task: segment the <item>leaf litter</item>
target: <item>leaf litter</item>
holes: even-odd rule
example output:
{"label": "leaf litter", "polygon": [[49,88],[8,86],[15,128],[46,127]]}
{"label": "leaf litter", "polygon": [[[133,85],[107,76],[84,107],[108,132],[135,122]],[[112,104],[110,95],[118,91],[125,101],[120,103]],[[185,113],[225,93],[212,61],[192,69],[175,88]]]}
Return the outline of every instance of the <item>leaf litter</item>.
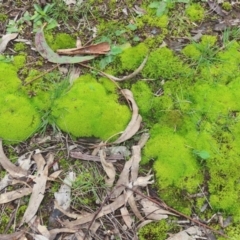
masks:
{"label": "leaf litter", "polygon": [[[134,217],[134,214],[142,223],[146,218],[142,216],[149,214],[149,210],[144,214],[144,204],[141,204],[142,199],[135,191],[146,188],[148,184],[152,184],[154,180],[151,180],[153,176],[149,173],[145,176],[139,176],[139,163],[141,159],[141,149],[144,145],[136,145],[132,147],[132,157],[126,162],[118,180],[116,182],[117,171],[113,163],[106,160],[104,155],[107,148],[100,147],[99,152],[100,161],[107,177],[106,181],[109,191],[98,210],[94,212],[85,212],[81,213],[71,210],[71,187],[76,178],[74,172],[70,171],[63,181],[63,183],[57,192],[54,194],[56,199],[54,205],[54,209],[60,213],[54,217],[56,222],[60,223],[60,227],[50,229],[40,223],[39,215],[38,211],[45,196],[47,181],[53,181],[57,179],[62,170],[58,170],[49,175],[49,169],[54,161],[54,155],[50,153],[44,158],[38,149],[33,153],[23,155],[19,158],[23,163],[26,159],[26,163],[22,165],[29,170],[30,166],[36,165],[36,173],[32,176],[29,171],[24,172],[26,175],[17,174],[13,174],[15,180],[20,179],[24,176],[28,181],[27,185],[32,188],[25,186],[24,193],[31,194],[28,206],[19,225],[20,228],[26,222],[33,231],[37,230],[38,234],[33,233],[29,234],[35,239],[54,239],[57,234],[62,234],[75,235],[78,230],[78,239],[91,239],[87,237],[96,233],[103,225],[97,219],[105,218],[108,214],[115,214],[116,211],[120,211],[123,225],[128,230],[133,232],[137,223]],[[6,162],[8,160],[1,147],[0,156],[6,161],[0,161],[11,174],[13,169],[17,168],[18,172],[22,172],[13,163],[10,168]],[[7,192],[1,195],[0,201],[7,198],[12,201],[15,199],[9,197],[14,194],[11,192]],[[164,216],[158,219],[166,218],[170,212],[164,211],[163,213],[159,212],[155,213]],[[124,135],[130,136],[127,131],[131,132],[131,128],[127,128]],[[115,148],[114,156],[118,154],[122,156],[122,153],[117,153]],[[18,188],[18,194],[21,194],[22,190]],[[146,139],[146,134],[143,134],[143,139]],[[18,195],[18,199],[24,196],[23,192],[22,196]],[[4,201],[0,203],[3,205]],[[144,140],[138,142],[144,142]]]}

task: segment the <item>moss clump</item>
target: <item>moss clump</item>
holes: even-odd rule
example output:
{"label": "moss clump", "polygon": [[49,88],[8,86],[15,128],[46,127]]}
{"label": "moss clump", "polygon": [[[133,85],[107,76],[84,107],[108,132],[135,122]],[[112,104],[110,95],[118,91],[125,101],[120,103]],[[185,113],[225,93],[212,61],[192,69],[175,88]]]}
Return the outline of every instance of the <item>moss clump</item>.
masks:
{"label": "moss clump", "polygon": [[18,70],[24,67],[26,63],[26,56],[21,54],[21,55],[14,56],[13,64],[16,68]]}
{"label": "moss clump", "polygon": [[199,184],[200,184],[202,179],[199,175],[199,167],[196,160],[191,152],[187,146],[186,148],[187,143],[186,139],[174,132],[174,130],[170,128],[163,125],[157,124],[151,130],[151,138],[147,144],[144,151],[145,159],[142,163],[143,163],[149,159],[154,159],[155,161],[153,167],[156,173],[159,189],[165,189],[170,186],[179,188],[184,189],[190,192],[194,192]]}
{"label": "moss clump", "polygon": [[64,33],[59,33],[55,35],[49,32],[46,32],[45,34],[45,38],[47,42],[51,49],[55,51],[59,49],[72,48],[76,47],[76,39],[75,39],[68,34]]}
{"label": "moss clump", "polygon": [[232,10],[232,6],[231,3],[227,2],[223,2],[222,4],[222,8],[227,11],[231,11]]}
{"label": "moss clump", "polygon": [[14,66],[10,64],[0,62],[0,96],[3,94],[16,92],[21,85],[21,82],[17,75],[17,74],[16,70]]}
{"label": "moss clump", "polygon": [[151,126],[155,123],[159,121],[160,116],[164,113],[165,109],[167,111],[171,109],[172,109],[173,105],[174,105],[171,98],[165,95],[163,96],[155,96],[153,91],[152,91],[147,83],[142,81],[138,81],[137,83],[133,84],[131,89],[138,106],[139,106],[139,111],[143,118],[145,123],[150,127]]}
{"label": "moss clump", "polygon": [[203,20],[204,16],[204,8],[199,4],[193,4],[189,6],[186,9],[186,13],[189,18],[191,21],[195,21],[198,22]]}
{"label": "moss clump", "polygon": [[167,232],[172,228],[166,223],[167,222],[163,220],[161,221],[160,221],[148,224],[139,230],[138,235],[139,239],[142,240],[150,239],[153,240],[163,240],[167,239]]}
{"label": "moss clump", "polygon": [[[124,52],[119,56],[121,63],[121,72],[128,71],[132,71],[137,69],[140,65],[144,59],[147,55],[149,50],[148,51],[148,47],[143,43],[141,43],[137,45],[138,46],[128,48],[124,50]],[[118,68],[120,67],[118,66],[117,66]]]}
{"label": "moss clump", "polygon": [[52,116],[54,117],[57,124],[61,129],[72,134],[72,135],[77,137],[82,136],[88,137],[93,136],[98,137],[105,140],[111,136],[121,131],[123,131],[130,119],[130,112],[127,107],[117,103],[115,95],[107,94],[103,86],[92,77],[89,75],[85,75],[76,80],[70,90],[61,97],[56,100],[52,109]]}
{"label": "moss clump", "polygon": [[40,125],[40,117],[38,113],[33,106],[32,106],[27,98],[21,95],[16,94],[4,94],[0,96],[0,103],[1,107],[0,112],[0,137],[4,139],[4,140],[16,142],[21,141],[26,139],[33,134],[37,130]]}
{"label": "moss clump", "polygon": [[23,43],[19,42],[19,43],[14,44],[14,50],[17,52],[24,51],[26,49],[26,45]]}
{"label": "moss clump", "polygon": [[165,47],[163,48],[158,49],[150,54],[147,62],[142,72],[143,76],[147,78],[152,78],[156,79],[160,78],[165,79],[171,79],[176,77],[177,76],[186,75],[188,71],[189,72],[186,68],[186,66],[182,64],[181,60],[176,56],[174,56],[173,52],[169,49]]}
{"label": "moss clump", "polygon": [[204,35],[203,35],[200,43],[193,43],[186,46],[182,51],[183,54],[187,57],[195,61],[198,61],[198,64],[201,65],[208,65],[214,62],[218,61],[218,59],[216,56],[217,51],[216,50],[214,46],[215,45],[217,40],[216,36]]}
{"label": "moss clump", "polygon": [[40,124],[40,117],[34,106],[30,102],[28,98],[22,93],[21,88],[21,82],[17,76],[16,68],[12,64],[0,63],[0,107],[1,105],[0,114],[0,137],[4,139],[4,140],[16,142],[25,140],[35,132],[38,128]]}

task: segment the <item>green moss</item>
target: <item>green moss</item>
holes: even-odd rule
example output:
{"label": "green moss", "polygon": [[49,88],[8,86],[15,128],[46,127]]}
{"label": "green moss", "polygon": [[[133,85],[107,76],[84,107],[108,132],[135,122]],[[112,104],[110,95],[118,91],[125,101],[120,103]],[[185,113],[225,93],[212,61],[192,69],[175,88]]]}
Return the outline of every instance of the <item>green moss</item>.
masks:
{"label": "green moss", "polygon": [[8,19],[8,15],[1,13],[0,14],[0,22],[4,22]]}
{"label": "green moss", "polygon": [[145,240],[149,239],[154,240],[163,240],[167,239],[167,233],[170,229],[170,226],[166,223],[167,222],[163,220],[161,221],[160,221],[148,224],[139,230],[138,235],[139,239],[141,240]]}
{"label": "green moss", "polygon": [[223,2],[222,4],[222,8],[227,11],[231,11],[232,10],[232,6],[231,3],[227,2]]}
{"label": "green moss", "polygon": [[204,65],[209,67],[209,65],[215,62],[220,61],[217,56],[216,57],[217,52],[214,46],[215,46],[217,40],[216,36],[204,35],[203,35],[200,43],[193,43],[186,46],[182,51],[183,54],[189,58],[198,62],[199,65]]}
{"label": "green moss", "polygon": [[165,79],[171,79],[177,76],[185,75],[189,72],[186,68],[186,67],[177,56],[174,56],[173,52],[169,49],[165,47],[155,50],[156,51],[150,53],[148,60],[142,72],[143,76],[147,78],[152,78],[156,79],[160,78]]}
{"label": "green moss", "polygon": [[186,12],[187,15],[191,21],[197,21],[195,22],[202,21],[204,17],[204,8],[199,4],[192,4],[187,7]]}
{"label": "green moss", "polygon": [[[230,226],[226,228],[225,229],[224,233],[232,240],[238,240],[240,237],[240,229],[239,224],[235,224],[232,226]],[[226,240],[226,238],[219,236],[218,240]]]}
{"label": "green moss", "polygon": [[142,81],[138,81],[137,83],[133,84],[131,89],[138,106],[139,106],[139,111],[143,118],[145,123],[146,123],[150,126],[159,121],[160,116],[164,114],[165,111],[167,111],[171,110],[174,104],[173,103],[171,98],[165,95],[163,96],[155,96],[153,92],[147,83]]}
{"label": "green moss", "polygon": [[[147,144],[144,151],[145,161],[143,159],[143,163],[149,159],[155,159],[153,167],[156,172],[157,181],[160,189],[164,189],[170,186],[174,186],[176,187],[183,188],[191,192],[195,190],[202,180],[198,173],[199,169],[198,165],[193,155],[188,147],[185,146],[189,143],[184,138],[176,133],[173,132],[175,130],[160,124],[153,127],[150,132],[152,137]],[[187,185],[187,180],[191,179]]]}
{"label": "green moss", "polygon": [[[13,210],[10,208],[8,207],[3,209],[5,210],[1,212],[0,219],[0,232],[3,233],[5,232],[6,228],[7,227],[10,220],[10,216],[11,216]],[[10,227],[10,228],[7,233],[12,233],[14,231],[13,227]]]}
{"label": "green moss", "polygon": [[[132,71],[137,69],[140,65],[144,59],[147,55],[149,50],[148,51],[148,47],[143,43],[141,43],[137,45],[137,46],[125,49],[123,53],[121,55],[120,53],[121,68],[121,72],[128,71]],[[120,67],[118,66],[117,66],[118,68]]]}
{"label": "green moss", "polygon": [[[69,91],[64,95],[56,100],[52,110],[53,110],[52,114],[55,119],[58,126],[63,130],[72,134],[72,135],[77,137],[82,136],[88,137],[93,136],[101,138],[105,140],[114,134],[124,130],[130,118],[130,112],[126,106],[121,105],[116,102],[116,96],[112,96],[112,94],[107,94],[103,86],[99,83],[97,83],[95,79],[89,75],[85,75],[76,80],[70,91]],[[111,122],[111,127],[108,126]]]}
{"label": "green moss", "polygon": [[4,140],[16,142],[25,140],[30,136],[37,130],[40,125],[40,117],[38,113],[33,106],[32,106],[27,98],[19,94],[4,94],[0,96],[0,105],[2,106],[0,110],[0,137],[4,139]]}
{"label": "green moss", "polygon": [[26,63],[26,55],[16,55],[18,56],[14,56],[13,64],[16,68],[18,70],[24,67]]}
{"label": "green moss", "polygon": [[23,43],[19,42],[19,43],[14,44],[14,50],[17,52],[24,51],[26,49],[26,45]]}
{"label": "green moss", "polygon": [[21,82],[17,75],[17,73],[15,68],[13,65],[5,63],[0,63],[0,96],[5,93],[13,93],[17,91],[21,84]]}
{"label": "green moss", "polygon": [[46,32],[45,34],[45,38],[48,44],[52,50],[57,51],[55,50],[61,49],[72,48],[76,47],[76,39],[75,39],[68,34],[64,33],[61,33],[53,34],[49,32]]}

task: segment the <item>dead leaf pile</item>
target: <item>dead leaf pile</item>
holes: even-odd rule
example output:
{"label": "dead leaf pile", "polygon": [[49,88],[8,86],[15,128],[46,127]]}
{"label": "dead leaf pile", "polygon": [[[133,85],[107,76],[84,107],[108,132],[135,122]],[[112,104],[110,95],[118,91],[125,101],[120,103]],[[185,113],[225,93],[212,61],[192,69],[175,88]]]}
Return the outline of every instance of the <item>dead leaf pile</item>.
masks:
{"label": "dead leaf pile", "polygon": [[[0,235],[0,239],[26,239],[29,234],[34,239],[54,239],[57,234],[64,234],[64,236],[74,236],[78,239],[92,239],[92,236],[98,236],[98,232],[103,228],[102,221],[107,218],[117,218],[121,224],[121,228],[131,232],[129,239],[138,239],[136,233],[136,229],[152,221],[159,220],[167,218],[169,214],[174,215],[170,212],[162,209],[156,204],[155,206],[149,199],[138,194],[144,188],[153,183],[153,175],[149,173],[145,176],[139,176],[139,163],[141,160],[141,148],[144,144],[149,136],[144,134],[138,145],[133,146],[131,157],[125,164],[117,180],[117,171],[112,161],[106,160],[106,149],[101,147],[99,151],[99,160],[106,175],[105,181],[108,188],[108,194],[104,197],[98,210],[94,212],[76,212],[71,209],[71,187],[76,178],[74,171],[70,171],[63,181],[59,191],[55,193],[54,211],[51,217],[58,223],[57,227],[50,229],[46,226],[42,225],[38,211],[44,198],[48,180],[54,182],[61,172],[59,170],[49,175],[49,169],[54,161],[54,154],[49,154],[45,157],[38,151],[32,152],[21,156],[18,160],[18,166],[12,164],[3,152],[2,143],[0,141],[0,162],[2,166],[8,173],[0,182],[2,193],[0,196],[0,204],[7,203],[23,197],[30,194],[30,198],[26,210],[17,226],[20,231],[16,231],[13,235]],[[6,186],[15,184],[16,190],[3,192]],[[115,156],[117,150],[126,151],[123,146],[115,149]],[[27,234],[24,227],[26,223],[30,229]],[[30,169],[34,166],[35,172],[30,173]],[[126,130],[126,135],[130,134],[131,130]],[[112,233],[114,235],[120,234],[120,231]],[[121,214],[117,217],[115,215],[117,211]],[[124,139],[128,137],[122,135],[120,138]],[[96,159],[87,159],[91,161]]]}

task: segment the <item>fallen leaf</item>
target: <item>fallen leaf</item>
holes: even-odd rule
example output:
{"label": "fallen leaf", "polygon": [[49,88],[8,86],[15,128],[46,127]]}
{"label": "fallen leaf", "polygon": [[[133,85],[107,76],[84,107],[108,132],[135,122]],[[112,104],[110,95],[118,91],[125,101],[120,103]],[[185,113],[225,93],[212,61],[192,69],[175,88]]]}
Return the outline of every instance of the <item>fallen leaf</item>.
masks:
{"label": "fallen leaf", "polygon": [[[137,218],[141,221],[145,220],[144,219],[141,214],[137,207],[136,202],[133,195],[133,191],[129,190],[127,192],[128,197],[127,201],[129,204],[131,208],[131,209]],[[125,197],[125,201],[126,203],[126,199]],[[135,187],[134,190],[136,189]]]}
{"label": "fallen leaf", "polygon": [[139,147],[142,148],[143,148],[148,140],[150,136],[150,134],[148,133],[143,133],[140,138],[140,140],[139,140],[137,145],[141,146]]}
{"label": "fallen leaf", "polygon": [[56,200],[54,202],[54,209],[57,209],[65,215],[70,218],[77,219],[81,218],[81,215],[79,214],[71,213],[67,211],[60,206]]}
{"label": "fallen leaf", "polygon": [[48,180],[53,181],[55,181],[62,172],[64,170],[60,170],[53,172],[50,176],[49,174]]}
{"label": "fallen leaf", "polygon": [[75,173],[72,171],[68,173],[68,177],[67,175],[64,180],[63,179],[64,184],[62,184],[58,192],[54,193],[55,198],[59,206],[65,210],[68,210],[70,206],[71,200],[71,187],[73,182],[75,181],[76,177]]}
{"label": "fallen leaf", "polygon": [[44,236],[37,234],[30,234],[34,239],[35,240],[50,240]]}
{"label": "fallen leaf", "polygon": [[52,229],[49,231],[50,235],[49,239],[47,240],[52,240],[56,239],[56,235],[60,233],[74,233],[79,230],[76,230],[68,228],[60,228],[58,229]]}
{"label": "fallen leaf", "polygon": [[113,212],[119,208],[124,205],[125,201],[125,195],[123,194],[116,198],[114,202],[108,205],[102,207],[102,208],[98,214],[92,213],[85,215],[81,216],[83,217],[74,221],[69,221],[67,220],[62,222],[62,224],[66,226],[66,227],[73,228],[76,226],[83,224],[84,224],[93,220],[93,219],[97,219],[103,216]]}
{"label": "fallen leaf", "polygon": [[17,232],[9,234],[0,234],[0,239],[3,240],[16,240],[21,238],[24,234],[24,232],[22,231],[18,231],[20,232]]}
{"label": "fallen leaf", "polygon": [[139,145],[137,145],[132,147],[133,155],[133,159],[131,169],[131,182],[133,182],[137,180],[139,169],[139,164],[141,160],[141,149]]}
{"label": "fallen leaf", "polygon": [[153,177],[153,174],[143,177],[138,177],[136,181],[134,181],[133,186],[136,186],[145,187],[149,184],[153,184],[154,182],[154,180],[150,180],[152,181],[149,180]]}
{"label": "fallen leaf", "polygon": [[110,44],[107,42],[101,42],[103,43],[93,44],[95,45],[84,46],[76,48],[68,49],[61,49],[57,50],[58,55],[59,54],[66,55],[79,55],[92,54],[96,54],[100,55],[103,54],[107,54],[110,50]]}
{"label": "fallen leaf", "polygon": [[155,203],[151,201],[146,198],[144,198],[140,200],[140,204],[143,206],[142,211],[144,212],[145,216],[147,219],[156,220],[156,221],[168,218],[168,215],[178,216],[168,211],[161,208]]}
{"label": "fallen leaf", "polygon": [[132,106],[132,116],[131,120],[126,128],[122,134],[114,143],[120,143],[125,141],[129,139],[139,130],[142,119],[141,115],[138,112],[138,107],[134,99],[133,95],[131,91],[127,89],[123,89],[122,92],[127,99],[128,100],[131,102]]}
{"label": "fallen leaf", "polygon": [[[113,198],[113,199],[119,196],[126,187],[127,186],[129,186],[130,177],[129,175],[133,165],[135,166],[135,170],[133,171],[136,171],[136,166],[137,164],[133,162],[135,161],[139,162],[141,158],[140,153],[140,147],[133,146],[132,149],[132,157],[126,162],[122,171],[117,182],[114,190],[112,194],[111,193],[111,198]],[[132,178],[135,178],[135,174],[133,174]]]}
{"label": "fallen leaf", "polygon": [[19,189],[14,191],[3,193],[0,195],[0,204],[2,204],[13,201],[14,200],[30,194],[32,191],[32,189],[30,188],[21,188],[23,189]]}
{"label": "fallen leaf", "polygon": [[168,238],[166,239],[169,240],[193,240],[197,239],[203,235],[202,232],[203,231],[200,231],[198,227],[191,227],[187,229],[176,234],[175,235]]}
{"label": "fallen leaf", "polygon": [[15,178],[22,177],[27,175],[27,171],[22,169],[21,167],[18,167],[13,164],[6,156],[3,151],[2,145],[2,141],[0,138],[0,163],[5,170],[13,177]]}
{"label": "fallen leaf", "polygon": [[210,7],[210,9],[217,13],[219,15],[223,17],[227,15],[223,12],[222,8],[216,3],[216,2],[208,0],[209,1],[207,1]]}
{"label": "fallen leaf", "polygon": [[8,42],[14,39],[18,36],[18,33],[13,33],[4,35],[3,36],[0,40],[0,53],[4,52],[7,46]]}
{"label": "fallen leaf", "polygon": [[116,173],[115,167],[114,167],[112,163],[106,161],[103,154],[103,150],[102,149],[99,151],[101,163],[104,170],[108,177],[108,179],[105,179],[105,182],[108,187],[112,187],[113,184],[115,179]]}
{"label": "fallen leaf", "polygon": [[22,220],[20,225],[21,225],[26,222],[27,223],[34,217],[43,199],[45,191],[48,174],[48,168],[45,160],[40,153],[36,153],[33,157],[37,165],[38,170],[34,180],[35,183],[32,190],[32,194],[30,198],[28,206],[25,212]]}
{"label": "fallen leaf", "polygon": [[95,58],[95,56],[70,57],[66,56],[60,56],[51,49],[48,45],[46,41],[44,36],[43,29],[41,28],[36,32],[35,39],[35,45],[37,50],[43,58],[47,59],[49,62],[61,64],[69,64],[78,63],[91,60]]}
{"label": "fallen leaf", "polygon": [[130,230],[132,227],[133,222],[132,218],[131,218],[129,213],[126,207],[122,207],[120,210],[122,217],[125,223]]}
{"label": "fallen leaf", "polygon": [[111,147],[107,147],[109,148],[106,150],[110,151],[111,154],[115,155],[119,154],[120,156],[120,154],[125,157],[129,157],[131,153],[126,146],[115,146]]}

